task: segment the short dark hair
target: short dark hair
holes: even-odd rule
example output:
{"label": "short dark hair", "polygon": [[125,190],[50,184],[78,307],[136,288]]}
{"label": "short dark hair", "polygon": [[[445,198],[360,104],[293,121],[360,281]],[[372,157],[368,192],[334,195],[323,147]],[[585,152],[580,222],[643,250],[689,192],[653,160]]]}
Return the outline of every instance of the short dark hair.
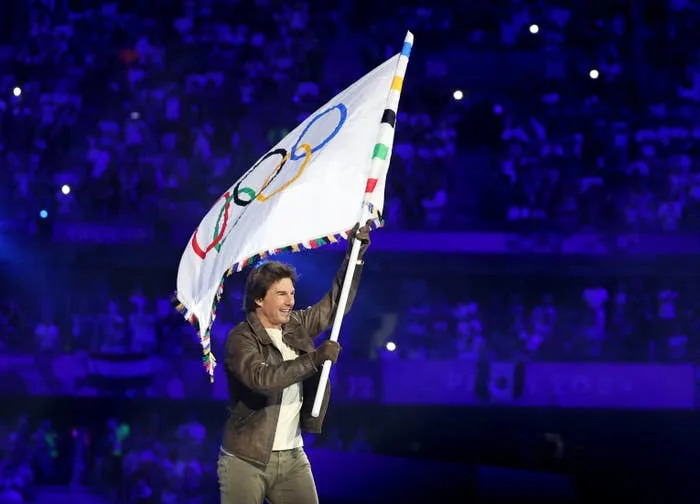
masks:
{"label": "short dark hair", "polygon": [[243,307],[246,313],[255,311],[257,307],[256,300],[264,298],[271,285],[280,280],[288,278],[295,284],[297,279],[297,273],[293,266],[277,261],[269,261],[251,270],[248,275],[245,284],[244,305]]}

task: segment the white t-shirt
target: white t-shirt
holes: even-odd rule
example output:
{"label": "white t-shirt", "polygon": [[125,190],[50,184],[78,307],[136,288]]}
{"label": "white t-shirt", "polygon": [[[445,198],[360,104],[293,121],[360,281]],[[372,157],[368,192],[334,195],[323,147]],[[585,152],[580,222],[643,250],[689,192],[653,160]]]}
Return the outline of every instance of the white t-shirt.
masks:
{"label": "white t-shirt", "polygon": [[[274,451],[291,449],[303,446],[303,440],[301,435],[300,422],[300,415],[302,404],[303,395],[302,390],[302,383],[298,382],[285,388],[283,391],[279,417],[274,438],[272,450]],[[277,348],[281,353],[284,360],[291,360],[298,357],[297,352],[283,341],[282,336],[282,332],[280,329],[266,328],[268,334]]]}

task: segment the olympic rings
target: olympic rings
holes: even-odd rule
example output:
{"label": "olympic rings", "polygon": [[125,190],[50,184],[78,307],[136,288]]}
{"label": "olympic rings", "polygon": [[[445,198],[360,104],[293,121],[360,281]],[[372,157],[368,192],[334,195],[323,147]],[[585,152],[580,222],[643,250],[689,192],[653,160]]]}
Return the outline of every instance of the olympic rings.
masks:
{"label": "olympic rings", "polygon": [[[268,196],[263,195],[264,190],[279,172],[280,171],[275,172],[271,179],[268,177],[263,184],[262,188],[255,199],[263,202],[266,201],[273,196],[281,192],[294,182],[300,177],[311,158],[312,148],[307,144],[301,144],[299,148],[303,149],[305,152],[305,157],[303,162],[294,176],[280,187],[274,191]],[[290,157],[289,152],[275,169],[279,171],[286,161]]]}
{"label": "olympic rings", "polygon": [[[225,202],[219,214],[215,228],[214,237],[211,243],[204,249],[199,245],[197,237],[198,227],[194,232],[191,243],[194,251],[201,259],[204,259],[209,251],[218,246],[217,251],[218,252],[221,244],[224,237],[224,233],[226,229],[229,217],[229,213],[230,203],[232,198],[229,192],[227,192],[219,199],[223,198]],[[223,213],[224,221],[222,226],[219,230],[219,224]]]}
{"label": "olympic rings", "polygon": [[[253,189],[248,187],[240,188],[241,183],[247,178],[249,174],[255,170],[263,161],[275,155],[279,155],[282,157],[282,161],[277,166],[271,178],[269,178],[263,185],[262,191],[266,185],[270,183],[281,171],[288,156],[287,150],[280,148],[266,154],[242,176],[233,188],[233,201],[239,206],[244,207],[251,203],[256,198],[257,194]],[[249,200],[242,200],[239,195],[241,193],[251,196]]]}
{"label": "olympic rings", "polygon": [[340,113],[340,118],[334,130],[318,145],[310,150],[312,154],[324,147],[329,141],[333,139],[343,126],[347,118],[347,107],[342,103],[340,103],[318,114],[308,123],[291,149],[292,155],[290,159],[294,161],[301,159],[301,156],[297,157],[295,154],[303,137],[315,122],[325,115],[336,109],[338,109]]}
{"label": "olympic rings", "polygon": [[[282,147],[268,152],[239,179],[231,192],[227,192],[221,197],[224,201],[218,215],[214,229],[212,242],[203,249],[199,244],[197,236],[198,228],[194,232],[191,242],[195,254],[204,260],[208,252],[214,249],[219,252],[224,242],[232,230],[226,231],[228,227],[231,202],[244,209],[255,200],[265,202],[283,191],[297,180],[303,173],[313,154],[329,143],[338,133],[347,119],[347,109],[344,104],[339,103],[316,115],[304,128],[289,152]],[[303,138],[315,122],[336,109],[341,113],[338,122],[334,128],[323,141],[313,148],[307,143],[301,143]],[[246,178],[267,159],[277,155],[282,158],[270,174],[265,179],[257,193],[252,187],[240,187]],[[292,178],[287,181],[268,195],[262,194],[281,172],[288,161],[299,161],[303,156],[303,161]],[[242,214],[235,219],[232,228],[236,225],[242,216]],[[303,154],[296,154],[299,149],[303,150]],[[249,199],[243,199],[241,195],[246,195]]]}

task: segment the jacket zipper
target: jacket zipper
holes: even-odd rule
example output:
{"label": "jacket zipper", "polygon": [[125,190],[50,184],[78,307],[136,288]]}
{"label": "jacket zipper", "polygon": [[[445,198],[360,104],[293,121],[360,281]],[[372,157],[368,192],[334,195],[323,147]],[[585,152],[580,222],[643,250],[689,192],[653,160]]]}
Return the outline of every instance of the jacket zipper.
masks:
{"label": "jacket zipper", "polygon": [[[269,462],[276,433],[277,424],[279,420],[280,411],[278,409],[277,417],[271,430],[271,434],[269,437],[269,441],[268,446],[266,452],[266,466]],[[273,364],[281,364],[283,361],[283,357],[281,352],[274,343],[271,343],[271,348],[272,346],[274,352],[276,352],[279,357],[278,362],[274,362]],[[279,408],[281,408],[281,397],[280,402]]]}

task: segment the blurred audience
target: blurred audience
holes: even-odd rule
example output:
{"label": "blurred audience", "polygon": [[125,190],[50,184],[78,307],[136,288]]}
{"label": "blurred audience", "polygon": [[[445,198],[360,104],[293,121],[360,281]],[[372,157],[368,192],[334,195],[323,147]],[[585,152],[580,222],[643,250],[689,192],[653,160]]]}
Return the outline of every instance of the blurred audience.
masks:
{"label": "blurred audience", "polygon": [[466,290],[475,294],[465,297],[463,292],[454,292],[440,281],[423,281],[428,290],[417,303],[399,313],[395,330],[390,332],[375,328],[380,337],[375,337],[369,352],[382,358],[425,359],[473,359],[576,361],[612,361],[687,362],[696,360],[700,349],[697,329],[698,325],[695,289],[692,282],[616,277],[600,281],[561,277],[546,278],[546,289],[520,277],[504,275],[488,277],[471,276]]}
{"label": "blurred audience", "polygon": [[[5,503],[34,502],[37,488],[48,485],[69,485],[77,487],[101,489],[113,502],[130,503],[207,503],[216,498],[217,489],[206,483],[216,478],[210,455],[218,449],[216,436],[207,436],[207,426],[199,422],[194,411],[190,411],[185,421],[180,424],[177,417],[140,418],[129,422],[115,418],[107,418],[102,425],[103,415],[98,411],[86,425],[69,427],[68,418],[55,418],[63,427],[54,427],[51,419],[29,420],[25,414],[17,418],[11,428],[12,418],[6,414],[0,420],[0,434],[6,442],[0,450],[0,502]],[[368,452],[374,451],[364,429],[360,427],[342,437],[337,427],[322,437],[305,436],[307,445],[326,450]],[[34,423],[37,429],[33,435],[28,434]]]}
{"label": "blurred audience", "polygon": [[[313,7],[305,0],[271,9],[268,1],[257,1],[252,7],[230,0],[193,0],[174,6],[163,0],[138,4],[121,0],[95,6],[81,1],[44,2],[11,0],[0,6],[4,32],[0,39],[0,131],[0,161],[9,180],[0,191],[6,217],[35,227],[39,210],[44,207],[51,218],[69,221],[154,222],[164,226],[191,212],[204,212],[231,182],[289,130],[327,99],[397,50],[406,27],[416,31],[419,50],[403,97],[387,197],[386,217],[394,228],[459,229],[474,227],[524,229],[619,229],[673,231],[696,228],[699,221],[698,129],[693,120],[700,106],[700,54],[693,43],[700,15],[688,1],[633,5],[616,0],[594,9],[548,1],[455,4],[443,0],[426,7],[399,7],[391,18],[367,22],[364,1]],[[509,61],[519,78],[508,77]]]}

